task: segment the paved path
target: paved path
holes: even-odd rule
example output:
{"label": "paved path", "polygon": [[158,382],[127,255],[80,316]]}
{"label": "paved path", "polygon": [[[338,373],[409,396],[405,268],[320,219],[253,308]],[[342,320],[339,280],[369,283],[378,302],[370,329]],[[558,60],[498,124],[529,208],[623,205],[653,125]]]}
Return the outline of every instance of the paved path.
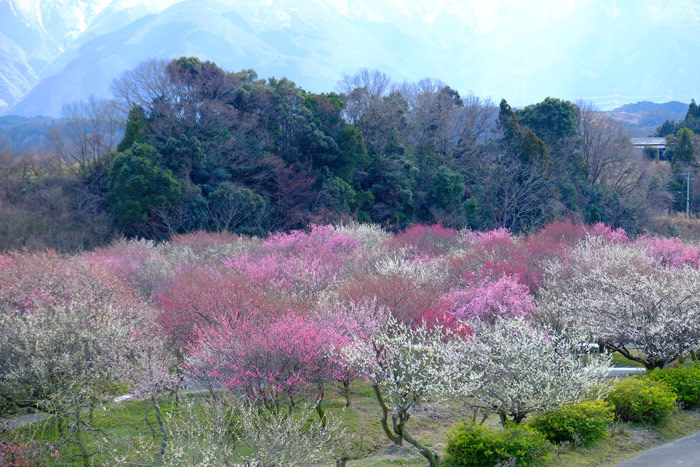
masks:
{"label": "paved path", "polygon": [[692,467],[700,466],[700,431],[694,434],[646,451],[634,458],[619,464],[615,467],[639,467],[694,466]]}
{"label": "paved path", "polygon": [[28,425],[39,421],[47,418],[51,415],[44,413],[35,413],[33,414],[29,414],[18,416],[12,418],[6,419],[0,419],[0,431],[4,429],[15,429],[25,425]]}

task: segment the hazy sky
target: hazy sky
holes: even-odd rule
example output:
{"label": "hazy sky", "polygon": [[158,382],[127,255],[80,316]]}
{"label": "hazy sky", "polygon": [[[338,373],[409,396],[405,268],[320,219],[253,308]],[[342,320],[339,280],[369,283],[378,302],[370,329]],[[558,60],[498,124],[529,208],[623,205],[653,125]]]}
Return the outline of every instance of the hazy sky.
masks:
{"label": "hazy sky", "polygon": [[[679,100],[686,101],[695,96],[700,75],[700,0],[449,0],[389,0],[368,2],[347,0],[326,0],[346,16],[394,23],[410,29],[423,22],[427,30],[423,40],[434,40],[434,46],[451,51],[457,59],[445,75],[455,76],[477,94],[496,97],[507,96],[514,104],[522,105],[553,95],[570,98],[588,98],[606,108],[625,102],[646,99],[656,101]],[[397,50],[399,54],[411,54],[411,50]],[[454,48],[462,48],[461,53],[455,54]]]}
{"label": "hazy sky", "polygon": [[[227,0],[0,0],[0,30],[25,51],[34,77],[54,80],[35,90],[35,107],[60,95],[75,99],[105,92],[113,76],[154,54],[164,59],[192,54],[215,61],[228,70],[257,69],[262,77],[286,75],[310,91],[332,91],[343,75],[364,67],[382,69],[398,81],[413,81],[426,77],[438,78],[463,93],[469,92],[498,101],[504,96],[515,107],[537,102],[549,96],[571,99],[586,98],[605,109],[640,100],[664,101],[700,98],[700,0]],[[43,34],[56,46],[55,50],[35,39]],[[24,27],[7,21],[10,15],[32,27]],[[16,34],[1,30],[4,25],[14,25]]]}

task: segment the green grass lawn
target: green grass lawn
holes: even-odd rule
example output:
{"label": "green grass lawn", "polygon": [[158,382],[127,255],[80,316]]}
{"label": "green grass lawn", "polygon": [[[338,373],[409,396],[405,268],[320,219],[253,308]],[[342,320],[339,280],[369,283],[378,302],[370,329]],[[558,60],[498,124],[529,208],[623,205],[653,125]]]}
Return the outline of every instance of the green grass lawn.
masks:
{"label": "green grass lawn", "polygon": [[[616,423],[607,438],[589,447],[559,446],[548,458],[545,465],[554,466],[568,466],[613,465],[622,460],[636,455],[644,450],[700,430],[700,411],[677,411],[661,427],[652,427],[628,423]],[[327,412],[339,417],[350,433],[355,452],[363,457],[348,464],[358,466],[424,466],[427,462],[409,445],[402,447],[394,446],[385,436],[379,423],[380,411],[369,385],[357,381],[351,387],[351,408],[344,408],[344,398],[338,393],[328,390],[326,404]],[[145,402],[130,401],[107,406],[96,411],[92,426],[101,432],[101,442],[92,437],[88,447],[95,451],[116,445],[123,455],[134,461],[144,454],[139,452],[139,440],[152,435],[145,418]],[[457,402],[449,402],[440,404],[434,403],[422,405],[411,418],[407,425],[409,432],[428,446],[442,453],[446,443],[446,430],[460,421],[470,417],[470,412],[461,408]],[[52,441],[58,439],[56,424],[50,421],[43,421],[14,431],[10,436]],[[62,457],[59,465],[82,465],[80,458],[70,458],[79,452],[74,446],[61,448]],[[161,408],[164,413],[175,410],[173,398],[163,398]],[[158,436],[158,428],[154,411],[149,407],[149,421]],[[94,457],[95,465],[108,465],[107,461],[99,454]],[[495,427],[498,423],[497,417],[492,417],[485,422]],[[320,465],[334,466],[334,461],[330,457],[328,462]]]}
{"label": "green grass lawn", "polygon": [[612,367],[644,367],[644,365],[636,361],[627,358],[618,352],[614,352],[611,357],[612,361]]}

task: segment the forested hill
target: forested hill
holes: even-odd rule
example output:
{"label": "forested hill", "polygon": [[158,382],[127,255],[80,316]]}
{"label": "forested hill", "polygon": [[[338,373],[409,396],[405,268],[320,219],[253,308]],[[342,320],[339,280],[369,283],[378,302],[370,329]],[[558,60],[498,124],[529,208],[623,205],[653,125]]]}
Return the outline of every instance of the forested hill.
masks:
{"label": "forested hill", "polygon": [[[624,130],[607,115],[554,97],[515,111],[503,100],[499,104],[462,94],[435,79],[397,85],[381,72],[362,71],[343,80],[341,92],[310,93],[286,79],[262,79],[252,70],[229,72],[210,62],[185,57],[170,62],[150,60],[113,82],[114,101],[90,101],[68,107],[62,136],[53,141],[54,152],[49,159],[3,156],[0,218],[5,248],[48,246],[64,249],[90,247],[121,234],[156,239],[194,230],[229,231],[252,234],[303,228],[312,223],[359,221],[377,223],[396,231],[415,223],[479,229],[506,228],[514,232],[530,231],[555,218],[568,217],[581,222],[603,222],[635,232],[646,228],[650,215],[667,210],[676,199],[667,189],[674,175],[667,163],[657,162],[634,150]],[[128,114],[125,130],[117,117]]]}
{"label": "forested hill", "polygon": [[657,103],[646,101],[641,101],[635,103],[623,105],[610,111],[610,115],[615,119],[624,123],[631,136],[643,137],[653,135],[658,127],[666,121],[674,121],[681,120],[685,117],[689,104],[676,101],[672,101],[663,103]]}
{"label": "forested hill", "polygon": [[51,145],[50,138],[51,129],[54,128],[55,120],[47,117],[38,117],[0,116],[0,147],[4,146],[4,148],[18,154],[48,149]]}

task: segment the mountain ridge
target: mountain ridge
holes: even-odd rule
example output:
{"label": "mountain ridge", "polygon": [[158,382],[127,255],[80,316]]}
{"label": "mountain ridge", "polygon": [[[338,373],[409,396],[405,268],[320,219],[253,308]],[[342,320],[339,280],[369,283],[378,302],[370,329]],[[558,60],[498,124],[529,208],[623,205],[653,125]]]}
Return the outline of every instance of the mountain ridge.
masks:
{"label": "mountain ridge", "polygon": [[262,76],[285,76],[312,92],[336,90],[338,79],[361,68],[380,69],[397,81],[416,81],[424,77],[437,77],[462,93],[471,92],[497,101],[504,97],[515,107],[537,102],[549,95],[571,100],[588,99],[604,109],[619,108],[621,104],[642,100],[663,101],[689,99],[694,91],[688,77],[700,74],[700,64],[693,58],[700,49],[700,36],[694,34],[696,10],[666,5],[663,16],[650,7],[611,7],[599,4],[568,4],[547,0],[533,7],[515,3],[506,8],[478,2],[459,3],[437,0],[429,7],[417,0],[371,2],[364,0],[312,0],[302,3],[291,0],[236,0],[32,0],[21,3],[26,10],[18,11],[19,0],[0,0],[0,28],[13,46],[0,50],[0,112],[30,116],[40,113],[56,117],[64,104],[93,95],[106,98],[111,80],[147,58],[174,58],[191,54],[214,61],[229,70],[254,68]]}

